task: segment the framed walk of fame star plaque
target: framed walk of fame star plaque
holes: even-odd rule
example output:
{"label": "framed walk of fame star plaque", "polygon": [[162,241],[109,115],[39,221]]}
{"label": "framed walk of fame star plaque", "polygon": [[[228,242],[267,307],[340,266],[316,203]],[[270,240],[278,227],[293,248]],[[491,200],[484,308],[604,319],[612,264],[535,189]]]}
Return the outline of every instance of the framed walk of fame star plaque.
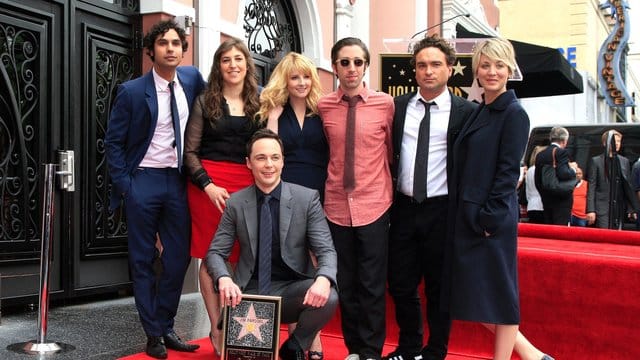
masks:
{"label": "framed walk of fame star plaque", "polygon": [[234,308],[228,306],[224,307],[223,322],[223,335],[222,360],[278,360],[281,298],[277,296],[268,296],[243,294],[241,302]]}

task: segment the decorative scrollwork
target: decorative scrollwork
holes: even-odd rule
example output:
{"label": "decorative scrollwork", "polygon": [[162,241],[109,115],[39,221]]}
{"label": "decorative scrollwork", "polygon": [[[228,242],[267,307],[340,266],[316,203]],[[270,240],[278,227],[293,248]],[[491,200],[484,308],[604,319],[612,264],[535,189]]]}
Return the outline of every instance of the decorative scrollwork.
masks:
{"label": "decorative scrollwork", "polygon": [[28,244],[39,239],[39,230],[37,226],[39,195],[37,190],[38,160],[37,142],[39,133],[39,81],[37,69],[40,65],[40,34],[5,23],[0,23],[0,204],[0,242],[20,242],[28,248]]}
{"label": "decorative scrollwork", "polygon": [[132,56],[103,49],[97,49],[95,59],[96,63],[95,86],[96,101],[95,106],[96,132],[96,148],[95,207],[95,239],[106,239],[121,236],[126,236],[126,223],[122,207],[115,211],[111,211],[108,207],[111,189],[109,185],[104,142],[111,103],[116,94],[117,86],[132,78],[134,71],[134,64]]}
{"label": "decorative scrollwork", "polygon": [[289,23],[284,9],[278,0],[252,0],[245,6],[244,17],[244,28],[247,40],[247,44],[250,51],[272,59],[277,59],[293,49],[294,39],[294,32],[291,23]]}
{"label": "decorative scrollwork", "polygon": [[121,1],[122,5],[122,8],[135,12],[139,11],[139,0],[123,0]]}
{"label": "decorative scrollwork", "polygon": [[[120,8],[135,12],[139,11],[139,5],[140,1],[138,0],[98,0],[100,1],[104,1],[119,6]],[[91,0],[84,0],[86,1],[90,1],[91,3]],[[97,0],[93,0],[94,2]]]}

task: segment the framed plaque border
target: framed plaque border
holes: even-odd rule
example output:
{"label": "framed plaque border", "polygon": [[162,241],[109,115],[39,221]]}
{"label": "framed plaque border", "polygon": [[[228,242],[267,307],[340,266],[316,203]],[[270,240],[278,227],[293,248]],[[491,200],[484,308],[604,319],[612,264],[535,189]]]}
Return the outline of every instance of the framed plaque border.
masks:
{"label": "framed plaque border", "polygon": [[[226,305],[223,309],[223,322],[221,360],[232,360],[248,358],[258,360],[278,360],[280,327],[281,303],[281,297],[277,296],[271,296],[247,294],[243,294],[241,303],[234,308]],[[246,317],[248,313],[240,313],[241,309],[246,309],[247,304],[251,307],[263,307],[266,305],[272,305],[273,309],[273,316],[267,319],[272,322],[267,330],[272,335],[270,343],[267,348],[247,345],[234,344],[233,341],[228,341],[232,331],[231,327],[234,322],[233,317]],[[263,329],[258,329],[258,331],[263,331]],[[266,318],[260,318],[261,321]]]}

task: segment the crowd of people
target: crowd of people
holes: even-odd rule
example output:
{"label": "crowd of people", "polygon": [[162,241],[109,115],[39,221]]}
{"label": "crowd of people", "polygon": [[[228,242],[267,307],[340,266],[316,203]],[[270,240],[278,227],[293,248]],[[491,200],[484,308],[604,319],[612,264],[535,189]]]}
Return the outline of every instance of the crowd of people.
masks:
{"label": "crowd of people", "polygon": [[[495,334],[494,359],[510,359],[513,350],[526,360],[553,359],[531,344],[519,331],[520,318],[516,252],[519,211],[516,188],[529,131],[529,118],[506,83],[516,67],[514,49],[506,39],[493,38],[476,45],[472,60],[473,73],[484,90],[484,101],[478,105],[452,94],[447,86],[456,58],[455,49],[436,34],[424,38],[413,47],[412,61],[419,90],[396,98],[370,89],[363,80],[371,59],[366,43],[352,37],[341,39],[331,49],[332,70],[339,84],[336,90],[323,96],[315,64],[299,53],[285,54],[262,91],[257,85],[255,65],[245,44],[234,37],[223,42],[216,51],[207,83],[196,68],[179,65],[188,47],[184,31],[173,21],[163,21],[152,27],[143,42],[154,69],[120,86],[112,109],[105,141],[112,184],[111,208],[124,204],[128,222],[129,260],[136,304],[147,339],[146,353],[153,358],[167,358],[167,349],[194,352],[199,346],[185,342],[172,330],[186,269],[191,257],[203,259],[199,272],[200,290],[211,325],[210,339],[216,353],[222,351],[220,317],[222,306],[238,306],[244,294],[276,295],[282,298],[281,321],[290,325],[288,338],[278,350],[281,359],[324,359],[319,332],[340,307],[342,332],[349,360],[388,359],[392,360],[445,359],[452,320],[478,321]],[[553,155],[569,177],[577,174],[562,146],[569,140],[566,131],[553,132],[552,145],[529,162],[538,168]],[[400,331],[398,347],[390,354],[382,354],[386,331],[385,294],[388,286]],[[572,208],[570,200],[553,200],[540,190],[542,219],[568,223]],[[608,216],[588,200],[591,193],[602,194],[606,185],[590,179],[584,209],[575,216],[592,223]],[[426,318],[430,333],[423,345],[423,316],[417,287],[425,280]],[[153,263],[159,259],[164,267],[161,273],[154,272]],[[625,172],[630,165],[620,158],[619,168]],[[539,182],[527,174],[526,186]]]}
{"label": "crowd of people", "polygon": [[[640,158],[631,166],[629,159],[620,154],[623,136],[621,132],[614,129],[605,131],[601,136],[601,143],[604,150],[602,154],[592,157],[588,160],[586,177],[583,170],[575,161],[571,161],[571,155],[566,148],[569,143],[570,134],[565,127],[553,127],[549,133],[550,146],[537,146],[532,150],[528,167],[523,166],[523,170],[526,174],[520,188],[521,193],[520,202],[526,209],[523,214],[529,223],[569,226],[591,227],[622,230],[625,222],[636,222],[636,229],[640,229],[637,215],[640,208]],[[560,192],[556,189],[548,189],[542,180],[543,174],[542,170],[545,166],[554,168],[557,178],[562,181],[570,181],[573,186],[568,190]]]}

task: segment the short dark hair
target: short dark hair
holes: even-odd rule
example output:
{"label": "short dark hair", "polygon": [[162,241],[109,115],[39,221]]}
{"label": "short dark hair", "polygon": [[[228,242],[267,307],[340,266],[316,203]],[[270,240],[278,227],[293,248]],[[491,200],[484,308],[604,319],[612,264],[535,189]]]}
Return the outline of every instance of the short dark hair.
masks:
{"label": "short dark hair", "polygon": [[415,60],[418,53],[422,50],[429,47],[434,47],[442,51],[445,55],[447,65],[452,66],[454,65],[456,58],[456,52],[454,47],[446,40],[437,35],[438,34],[433,34],[429,36],[424,38],[415,44],[413,48],[413,54],[410,63],[412,67],[415,67]]}
{"label": "short dark hair", "polygon": [[247,157],[250,158],[253,144],[259,140],[264,139],[273,139],[277,141],[280,147],[282,154],[284,154],[284,147],[281,139],[278,134],[267,128],[263,128],[258,130],[253,134],[246,147]]}
{"label": "short dark hair", "polygon": [[182,45],[182,51],[186,52],[188,48],[188,42],[186,39],[186,35],[185,30],[181,27],[173,20],[164,20],[166,21],[161,21],[152,26],[148,32],[145,36],[143,40],[143,45],[152,61],[155,61],[154,57],[152,53],[154,49],[154,44],[158,37],[164,35],[168,30],[174,29],[177,33],[181,41]]}
{"label": "short dark hair", "polygon": [[363,50],[366,64],[369,65],[370,61],[370,54],[368,49],[366,45],[363,41],[358,38],[352,37],[347,37],[340,40],[334,44],[331,50],[331,55],[332,63],[338,62],[338,54],[340,50],[344,47],[349,46],[359,46]]}

